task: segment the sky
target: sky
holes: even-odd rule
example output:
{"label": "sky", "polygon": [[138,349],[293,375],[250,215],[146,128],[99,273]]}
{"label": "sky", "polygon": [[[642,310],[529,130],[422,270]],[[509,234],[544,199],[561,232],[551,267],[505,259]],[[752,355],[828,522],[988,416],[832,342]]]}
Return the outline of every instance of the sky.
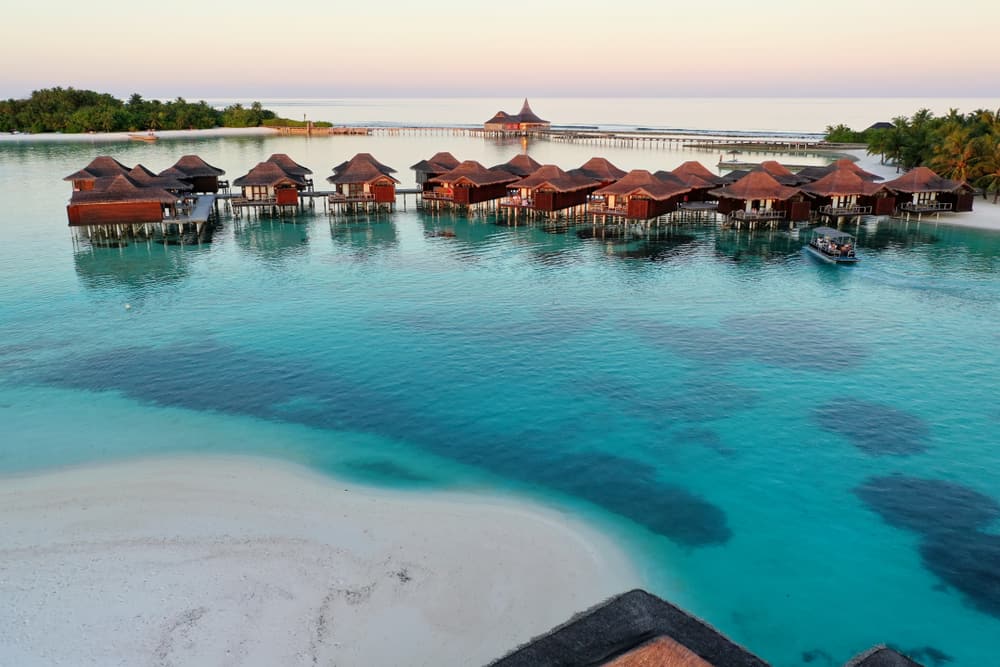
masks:
{"label": "sky", "polygon": [[137,91],[147,97],[186,98],[534,96],[777,96],[858,97],[865,96],[1000,97],[1000,0],[832,0],[721,0],[699,3],[658,0],[537,0],[527,3],[495,2],[436,3],[398,0],[349,2],[298,0],[294,3],[178,0],[169,4],[114,0],[44,0],[4,9],[4,38],[0,42],[0,97],[26,97],[32,90],[59,85],[93,89],[123,97]]}

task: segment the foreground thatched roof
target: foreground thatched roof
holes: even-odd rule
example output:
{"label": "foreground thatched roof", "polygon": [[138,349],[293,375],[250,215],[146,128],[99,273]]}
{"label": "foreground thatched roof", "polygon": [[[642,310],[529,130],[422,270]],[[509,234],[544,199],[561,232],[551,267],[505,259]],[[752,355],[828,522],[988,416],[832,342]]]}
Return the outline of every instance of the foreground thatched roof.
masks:
{"label": "foreground thatched roof", "polygon": [[677,180],[672,182],[658,178],[646,170],[632,170],[616,182],[595,191],[595,195],[607,195],[612,194],[620,196],[638,195],[661,201],[690,191],[692,189]]}
{"label": "foreground thatched roof", "polygon": [[349,160],[341,163],[332,168],[335,175],[340,172],[349,168],[353,168],[362,163],[367,163],[383,174],[388,175],[396,173],[395,169],[381,163],[377,160],[369,153],[358,153]]}
{"label": "foreground thatched roof", "polygon": [[685,161],[671,172],[683,182],[694,188],[701,188],[709,186],[719,185],[724,182],[721,177],[713,173],[698,161]]}
{"label": "foreground thatched roof", "polygon": [[474,186],[482,186],[505,183],[512,183],[519,179],[516,175],[498,168],[488,169],[476,161],[468,160],[462,162],[454,168],[431,179],[432,183],[452,184],[464,182]]}
{"label": "foreground thatched roof", "polygon": [[275,164],[288,174],[292,176],[304,177],[313,173],[310,169],[294,161],[286,154],[277,153],[272,155],[265,161]]}
{"label": "foreground thatched roof", "polygon": [[783,185],[764,170],[750,172],[732,184],[709,191],[709,194],[721,198],[740,200],[785,200],[802,192],[800,189]]}
{"label": "foreground thatched roof", "polygon": [[338,184],[346,184],[369,183],[376,181],[382,178],[387,178],[396,184],[400,182],[391,175],[395,170],[379,162],[369,153],[359,153],[349,160],[334,167],[334,174],[326,179],[329,183]]}
{"label": "foreground thatched roof", "polygon": [[141,164],[138,164],[128,172],[127,176],[133,181],[144,187],[155,187],[167,190],[184,191],[191,190],[193,185],[170,175],[164,176],[158,175]]}
{"label": "foreground thatched roof", "polygon": [[127,174],[131,169],[115,159],[109,156],[98,156],[91,161],[86,167],[63,178],[64,181],[90,181],[105,177],[109,177],[120,174]]}
{"label": "foreground thatched roof", "polygon": [[852,658],[844,667],[922,667],[920,664],[892,649],[882,646],[877,646]]}
{"label": "foreground thatched roof", "polygon": [[782,184],[788,186],[794,186],[806,181],[808,179],[800,177],[775,160],[767,160],[754,167],[751,171],[761,171],[766,173]]}
{"label": "foreground thatched roof", "polygon": [[224,175],[225,171],[219,168],[210,165],[197,155],[184,155],[172,166],[190,178],[216,176]]}
{"label": "foreground thatched roof", "polygon": [[941,177],[929,168],[920,166],[913,169],[901,176],[883,184],[893,191],[907,193],[932,192],[953,192],[965,188],[969,188],[967,184]]}
{"label": "foreground thatched roof", "polygon": [[491,167],[491,169],[498,169],[517,176],[526,177],[541,167],[542,165],[527,155],[525,154],[518,154],[506,163]]}
{"label": "foreground thatched roof", "polygon": [[71,204],[81,204],[153,201],[166,204],[176,203],[179,197],[160,188],[152,187],[145,187],[123,174],[119,174],[114,176],[98,179],[93,190],[74,192],[71,198]]}
{"label": "foreground thatched roof", "polygon": [[[493,663],[491,667],[562,667],[570,665],[635,665],[644,663],[628,662],[616,663],[611,661],[627,657],[639,650],[652,648],[656,657],[686,653],[680,650],[667,652],[674,644],[714,667],[767,667],[765,662],[731,641],[710,626],[669,603],[641,590],[634,590],[609,600],[587,611]],[[658,637],[670,640],[655,643]],[[658,666],[670,663],[645,663]]]}
{"label": "foreground thatched roof", "polygon": [[609,183],[619,179],[626,175],[627,172],[619,168],[605,158],[593,157],[579,167],[569,172],[571,174],[577,173],[602,182],[603,183]]}
{"label": "foreground thatched roof", "polygon": [[441,174],[456,167],[461,163],[449,152],[438,152],[430,158],[421,161],[409,167],[416,171],[432,174]]}
{"label": "foreground thatched roof", "polygon": [[559,192],[571,192],[589,188],[594,188],[600,185],[601,181],[579,173],[567,172],[555,165],[544,165],[528,176],[511,184],[511,188],[536,189],[544,189]]}
{"label": "foreground thatched roof", "polygon": [[885,184],[876,183],[865,180],[856,172],[846,169],[840,169],[832,172],[813,182],[800,186],[801,190],[808,193],[822,196],[871,195],[886,188]]}
{"label": "foreground thatched roof", "polygon": [[306,186],[304,176],[296,176],[287,172],[275,162],[267,161],[256,164],[246,175],[240,177],[233,181],[234,186],[265,186],[274,187],[284,184],[295,186]]}

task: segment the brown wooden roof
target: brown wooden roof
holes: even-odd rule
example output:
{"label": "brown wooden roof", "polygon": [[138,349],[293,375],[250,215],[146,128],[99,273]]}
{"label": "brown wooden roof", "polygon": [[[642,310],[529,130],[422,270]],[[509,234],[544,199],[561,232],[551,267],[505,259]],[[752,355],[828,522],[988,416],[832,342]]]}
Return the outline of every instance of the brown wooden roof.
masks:
{"label": "brown wooden roof", "polygon": [[432,174],[441,174],[456,167],[461,163],[449,152],[439,152],[427,159],[419,162],[411,166],[411,169],[425,173]]}
{"label": "brown wooden roof", "polygon": [[646,170],[632,170],[616,182],[594,192],[600,195],[614,194],[621,196],[630,196],[635,195],[644,196],[654,200],[663,200],[691,191],[690,187],[684,185],[678,181],[670,182],[658,178]]}
{"label": "brown wooden roof", "polygon": [[385,175],[390,175],[397,172],[395,169],[381,163],[377,160],[369,153],[358,153],[349,160],[341,163],[332,168],[335,176],[340,172],[348,168],[354,168],[363,163],[373,166],[376,170]]}
{"label": "brown wooden roof", "polygon": [[359,153],[349,160],[334,167],[334,174],[326,179],[331,184],[348,184],[371,183],[375,182],[382,178],[386,178],[395,183],[400,182],[391,175],[395,170],[379,162],[370,153]]}
{"label": "brown wooden roof", "polygon": [[[695,187],[705,187],[703,186],[692,186],[681,179],[670,171],[660,170],[653,173],[653,176],[662,181],[676,187],[680,187],[692,189]],[[701,181],[702,185],[705,182]]]}
{"label": "brown wooden roof", "polygon": [[719,176],[714,174],[707,168],[699,162],[695,161],[686,161],[671,171],[673,174],[692,187],[704,187],[705,183],[713,185],[721,184],[724,180]]}
{"label": "brown wooden roof", "polygon": [[954,192],[960,189],[968,188],[967,184],[941,177],[929,168],[921,166],[913,169],[901,176],[883,184],[893,191],[907,193],[930,192]]}
{"label": "brown wooden roof", "polygon": [[518,179],[517,175],[511,173],[498,168],[487,169],[478,161],[468,160],[460,163],[457,167],[431,179],[429,182],[445,184],[466,183],[476,186],[483,186],[504,183],[512,183]]}
{"label": "brown wooden roof", "polygon": [[129,168],[113,158],[109,156],[98,156],[91,161],[86,167],[64,178],[65,181],[92,181],[104,177],[108,177],[120,174],[125,174],[129,172]]}
{"label": "brown wooden roof", "polygon": [[568,173],[578,173],[605,183],[609,183],[619,179],[626,175],[625,171],[620,169],[605,158],[593,157],[576,169]]}
{"label": "brown wooden roof", "polygon": [[313,173],[310,169],[294,161],[286,154],[276,154],[271,155],[266,161],[267,162],[275,164],[288,174],[292,176],[304,177]]}
{"label": "brown wooden roof", "polygon": [[741,200],[786,200],[803,191],[799,189],[783,185],[764,170],[750,172],[732,184],[710,191],[709,194],[722,198]]}
{"label": "brown wooden roof", "polygon": [[245,175],[240,177],[233,181],[234,186],[268,186],[273,187],[284,184],[299,186],[305,186],[304,176],[296,176],[287,172],[275,162],[265,161],[258,164]]}
{"label": "brown wooden roof", "polygon": [[184,155],[172,166],[191,178],[225,175],[225,171],[206,163],[203,159],[196,155]]}
{"label": "brown wooden roof", "polygon": [[511,184],[510,188],[521,188],[533,190],[542,189],[558,192],[571,192],[589,188],[594,188],[602,184],[599,179],[591,178],[579,173],[568,173],[554,165],[544,165],[528,176]]}
{"label": "brown wooden roof", "polygon": [[885,184],[880,184],[865,180],[857,173],[848,169],[841,169],[832,172],[814,182],[802,185],[801,189],[808,193],[823,196],[864,195],[871,195],[885,188]]}
{"label": "brown wooden roof", "polygon": [[622,655],[607,662],[603,663],[602,667],[714,667],[712,665],[686,647],[671,638],[664,636],[660,636]]}
{"label": "brown wooden roof", "polygon": [[495,115],[485,122],[485,124],[504,124],[510,122],[511,117],[505,112],[501,110],[496,113]]}
{"label": "brown wooden roof", "polygon": [[497,169],[522,177],[526,177],[541,167],[542,165],[527,155],[525,154],[518,154],[506,163],[491,167],[491,169]]}
{"label": "brown wooden roof", "polygon": [[103,203],[151,201],[168,204],[177,202],[178,197],[160,188],[152,187],[144,187],[124,174],[119,174],[112,177],[104,177],[96,181],[94,190],[74,192],[71,198],[71,204],[80,204]]}
{"label": "brown wooden roof", "polygon": [[801,179],[814,180],[820,179],[827,175],[839,170],[847,170],[855,173],[864,180],[872,182],[885,180],[881,176],[867,171],[858,166],[853,160],[846,158],[842,158],[833,163],[823,166],[814,166],[806,167],[798,171],[796,175]]}
{"label": "brown wooden roof", "polygon": [[525,98],[521,109],[518,115],[518,119],[519,123],[548,123],[548,122],[538,117],[531,109],[527,98]]}
{"label": "brown wooden roof", "polygon": [[167,190],[182,191],[192,190],[192,185],[173,176],[161,176],[156,174],[141,164],[137,164],[127,174],[130,179],[143,187],[155,187]]}

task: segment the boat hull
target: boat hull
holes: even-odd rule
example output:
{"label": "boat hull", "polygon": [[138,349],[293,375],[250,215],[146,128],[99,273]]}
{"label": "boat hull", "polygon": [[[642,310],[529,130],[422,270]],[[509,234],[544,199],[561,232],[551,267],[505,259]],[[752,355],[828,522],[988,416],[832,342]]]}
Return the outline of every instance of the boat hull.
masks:
{"label": "boat hull", "polygon": [[806,248],[812,255],[828,263],[847,264],[853,264],[859,261],[856,256],[851,257],[843,256],[832,256],[825,253],[811,245],[807,245]]}

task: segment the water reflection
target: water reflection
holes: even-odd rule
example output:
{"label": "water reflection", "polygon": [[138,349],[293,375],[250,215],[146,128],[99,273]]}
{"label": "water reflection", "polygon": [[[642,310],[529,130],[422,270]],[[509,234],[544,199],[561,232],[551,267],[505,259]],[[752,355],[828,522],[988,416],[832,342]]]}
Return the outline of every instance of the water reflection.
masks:
{"label": "water reflection", "polygon": [[396,226],[392,219],[386,216],[372,215],[353,218],[333,218],[330,223],[330,229],[331,237],[337,247],[348,251],[358,259],[368,259],[374,256],[397,248],[399,241]]}
{"label": "water reflection", "polygon": [[308,225],[298,222],[285,222],[266,218],[234,226],[234,235],[237,246],[240,250],[253,257],[269,268],[281,268],[291,260],[305,256],[308,252],[309,236]]}
{"label": "water reflection", "polygon": [[74,267],[81,283],[88,289],[117,289],[124,288],[139,293],[164,286],[178,284],[185,280],[189,274],[189,264],[195,256],[207,254],[211,246],[169,246],[153,243],[140,243],[118,248],[103,248],[87,246],[74,253]]}
{"label": "water reflection", "polygon": [[740,264],[751,265],[766,263],[781,263],[799,255],[804,242],[797,234],[776,230],[741,230],[729,229],[717,231],[715,238],[715,252],[718,257]]}
{"label": "water reflection", "polygon": [[603,226],[594,225],[577,229],[576,237],[602,248],[605,255],[626,259],[636,259],[657,262],[678,257],[689,257],[694,255],[698,245],[698,239],[689,228],[684,228],[674,225],[644,228],[638,227]]}

